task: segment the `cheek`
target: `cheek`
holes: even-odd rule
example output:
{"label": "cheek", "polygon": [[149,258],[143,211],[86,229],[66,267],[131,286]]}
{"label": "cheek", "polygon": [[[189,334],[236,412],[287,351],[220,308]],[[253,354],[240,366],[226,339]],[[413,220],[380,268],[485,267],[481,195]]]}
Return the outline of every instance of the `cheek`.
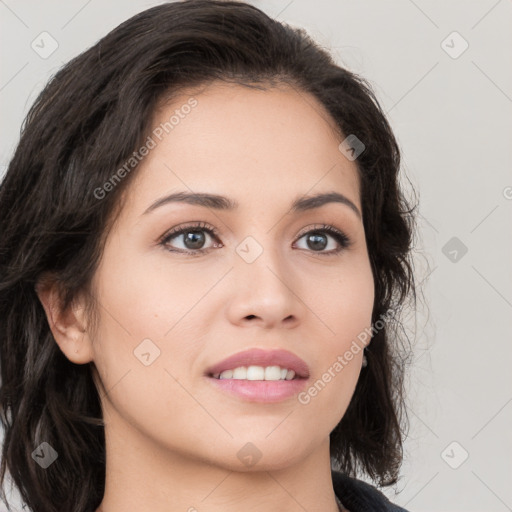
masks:
{"label": "cheek", "polygon": [[362,332],[371,326],[372,314],[374,303],[374,282],[370,271],[355,277],[348,278],[340,284],[339,293],[340,295],[337,307],[337,313],[334,317],[334,331],[339,334],[341,344],[344,345],[349,341],[355,338]]}
{"label": "cheek", "polygon": [[302,293],[309,298],[307,302],[321,325],[319,332],[327,344],[327,352],[331,353],[342,350],[359,334],[371,326],[372,313],[374,304],[374,282],[369,260],[360,258],[351,261],[347,260],[347,264],[340,264],[339,271],[323,275],[316,274],[316,280],[308,280]]}
{"label": "cheek", "polygon": [[364,347],[370,338],[372,313],[374,300],[374,281],[369,262],[356,268],[345,267],[339,274],[337,279],[324,284],[322,292],[317,291],[310,295],[312,307],[316,307],[315,313],[323,322],[323,335],[316,340],[317,347],[321,341],[320,348],[315,354],[316,372],[310,386],[298,397],[299,401],[307,410],[306,414],[312,418],[316,415],[324,416],[330,427],[334,428],[344,414],[352,396],[360,374]]}
{"label": "cheek", "polygon": [[[342,297],[341,310],[348,313],[342,316],[345,323],[352,329],[363,329],[370,326],[375,297],[374,286],[374,279],[368,256],[357,259],[354,263],[353,267],[347,269],[339,283],[340,289],[340,294]],[[349,315],[350,319],[346,317]]]}
{"label": "cheek", "polygon": [[347,378],[355,383],[360,371],[364,348],[371,338],[372,314],[374,302],[374,280],[369,265],[365,272],[354,274],[351,278],[347,278],[341,285],[343,292],[337,306],[337,314],[333,316],[333,329],[336,333],[333,337],[333,342],[328,345],[329,358],[327,362],[329,372],[338,375],[339,373],[350,374]]}
{"label": "cheek", "polygon": [[175,268],[164,267],[159,259],[143,263],[143,256],[120,256],[130,252],[118,250],[102,261],[95,278],[95,287],[100,310],[100,322],[95,345],[94,360],[105,390],[115,390],[110,399],[117,407],[124,407],[129,416],[146,418],[154,416],[156,411],[164,417],[177,407],[175,400],[180,398],[180,388],[172,376],[182,380],[186,369],[191,367],[194,359],[201,350],[203,341],[194,309],[209,288],[215,284],[215,275],[192,276],[190,272],[180,272]]}
{"label": "cheek", "polygon": [[[186,324],[191,311],[218,279],[218,272],[211,272],[194,271],[193,266],[182,263],[178,265],[176,258],[167,257],[164,249],[152,248],[149,254],[128,247],[124,249],[111,243],[109,255],[103,261],[96,278],[98,294],[98,299],[102,306],[101,310],[106,328],[111,329],[118,333],[117,339],[128,339],[132,349],[146,337],[168,343],[170,338]],[[113,334],[109,339],[115,340]]]}

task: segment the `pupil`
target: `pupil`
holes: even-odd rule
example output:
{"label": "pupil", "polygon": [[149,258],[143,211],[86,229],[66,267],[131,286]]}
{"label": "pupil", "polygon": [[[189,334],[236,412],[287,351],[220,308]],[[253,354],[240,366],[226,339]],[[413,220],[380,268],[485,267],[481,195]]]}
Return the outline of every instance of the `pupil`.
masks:
{"label": "pupil", "polygon": [[[201,247],[201,246],[204,242],[204,235],[202,232],[198,231],[193,231],[186,233],[185,240],[185,245],[190,249],[197,249]],[[190,242],[191,244],[193,246],[190,246]]]}
{"label": "pupil", "polygon": [[[326,236],[321,234],[317,234],[313,233],[308,238],[308,244],[310,247],[318,249],[323,249],[327,246]],[[313,244],[309,243],[312,239],[313,240]]]}

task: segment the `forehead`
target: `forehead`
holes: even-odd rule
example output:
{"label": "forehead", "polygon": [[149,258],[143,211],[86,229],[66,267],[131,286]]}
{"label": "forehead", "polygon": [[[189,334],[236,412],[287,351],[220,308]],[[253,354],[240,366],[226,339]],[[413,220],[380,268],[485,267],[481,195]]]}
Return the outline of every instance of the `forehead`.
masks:
{"label": "forehead", "polygon": [[161,102],[153,116],[150,136],[154,144],[139,166],[130,193],[132,201],[140,209],[158,195],[184,190],[216,193],[232,197],[242,204],[262,205],[262,201],[279,203],[302,194],[334,189],[346,195],[359,207],[359,182],[357,166],[339,151],[338,146],[342,140],[335,122],[315,97],[294,87],[283,85],[262,90],[235,84],[214,83],[200,88],[190,89],[174,96],[171,101]]}

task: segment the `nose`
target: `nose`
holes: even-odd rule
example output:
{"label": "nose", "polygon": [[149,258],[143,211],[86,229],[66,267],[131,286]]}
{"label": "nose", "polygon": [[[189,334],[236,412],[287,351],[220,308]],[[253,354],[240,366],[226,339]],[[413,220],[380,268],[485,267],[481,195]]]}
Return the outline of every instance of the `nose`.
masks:
{"label": "nose", "polygon": [[284,256],[279,254],[277,249],[271,250],[267,245],[253,262],[243,256],[234,258],[234,267],[231,273],[231,285],[227,307],[227,314],[231,323],[243,326],[251,326],[255,324],[267,329],[274,328],[291,328],[297,326],[304,314],[306,307],[301,296],[300,284],[291,267],[283,260]]}

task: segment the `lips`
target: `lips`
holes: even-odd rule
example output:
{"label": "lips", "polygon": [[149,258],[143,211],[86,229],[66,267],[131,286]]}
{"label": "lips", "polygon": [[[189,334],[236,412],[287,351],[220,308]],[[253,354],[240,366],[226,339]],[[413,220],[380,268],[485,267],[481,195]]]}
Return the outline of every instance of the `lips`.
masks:
{"label": "lips", "polygon": [[215,374],[228,370],[243,366],[279,366],[282,368],[286,368],[295,372],[297,378],[309,378],[309,368],[306,362],[291,352],[284,350],[274,350],[252,349],[237,353],[217,363],[206,370],[206,375],[211,377]]}

